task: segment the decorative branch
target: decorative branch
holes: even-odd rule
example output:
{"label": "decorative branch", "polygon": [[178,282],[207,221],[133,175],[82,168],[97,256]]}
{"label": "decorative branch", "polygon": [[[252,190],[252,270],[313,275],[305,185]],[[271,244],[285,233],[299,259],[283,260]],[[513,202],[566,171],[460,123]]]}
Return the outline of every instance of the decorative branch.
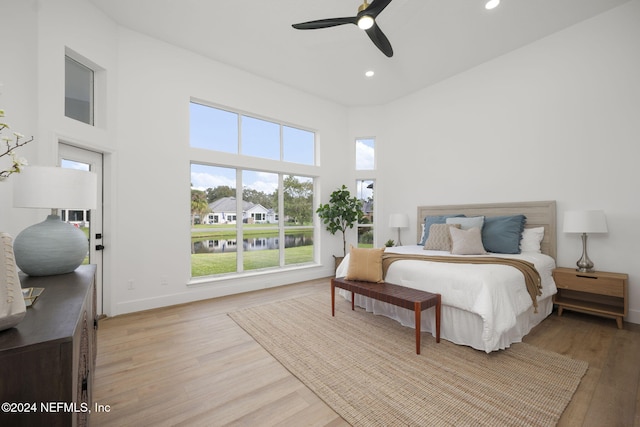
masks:
{"label": "decorative branch", "polygon": [[[0,158],[4,156],[9,155],[12,161],[10,169],[0,171],[0,181],[5,179],[14,173],[20,173],[23,166],[28,165],[26,159],[16,156],[15,150],[34,140],[33,135],[31,138],[24,140],[25,136],[17,132],[13,132],[13,137],[6,135],[1,138],[6,144],[6,148],[4,152],[0,154]],[[9,125],[5,123],[0,123],[0,133],[4,130],[9,128]],[[4,110],[0,109],[0,117],[4,117]]]}

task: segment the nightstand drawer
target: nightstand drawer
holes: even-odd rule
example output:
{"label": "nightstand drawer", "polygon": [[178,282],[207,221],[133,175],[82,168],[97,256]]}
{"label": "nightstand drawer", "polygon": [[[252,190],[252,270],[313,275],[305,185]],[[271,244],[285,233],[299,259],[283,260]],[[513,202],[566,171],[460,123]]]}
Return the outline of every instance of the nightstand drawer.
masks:
{"label": "nightstand drawer", "polygon": [[557,288],[562,289],[567,289],[590,293],[620,297],[624,296],[624,280],[618,278],[599,275],[592,275],[588,273],[581,273],[576,271],[572,273],[564,272],[554,272],[554,278]]}

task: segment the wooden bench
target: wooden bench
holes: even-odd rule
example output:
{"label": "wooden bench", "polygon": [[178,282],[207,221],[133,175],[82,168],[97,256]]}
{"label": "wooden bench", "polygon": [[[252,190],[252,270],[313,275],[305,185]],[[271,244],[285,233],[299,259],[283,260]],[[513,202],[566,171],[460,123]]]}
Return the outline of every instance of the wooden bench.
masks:
{"label": "wooden bench", "polygon": [[343,278],[333,278],[331,281],[331,294],[332,316],[335,316],[335,287],[341,288],[351,292],[351,298],[352,310],[355,310],[354,294],[358,294],[394,305],[415,311],[416,354],[420,354],[420,346],[421,312],[426,309],[435,306],[436,342],[440,343],[441,295],[388,283],[380,283],[346,280]]}

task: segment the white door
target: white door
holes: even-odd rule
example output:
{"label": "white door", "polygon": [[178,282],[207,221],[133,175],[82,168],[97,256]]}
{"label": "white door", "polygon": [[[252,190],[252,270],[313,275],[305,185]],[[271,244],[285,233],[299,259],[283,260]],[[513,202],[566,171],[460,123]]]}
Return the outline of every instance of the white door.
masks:
{"label": "white door", "polygon": [[103,154],[60,143],[59,148],[59,167],[84,170],[94,172],[97,176],[97,208],[90,211],[72,211],[63,209],[61,213],[61,219],[81,227],[88,226],[89,246],[89,253],[85,263],[95,264],[97,266],[96,283],[97,304],[96,309],[98,315],[103,313],[103,285],[102,281],[103,263],[102,247],[103,219],[103,196],[102,192],[103,186]]}

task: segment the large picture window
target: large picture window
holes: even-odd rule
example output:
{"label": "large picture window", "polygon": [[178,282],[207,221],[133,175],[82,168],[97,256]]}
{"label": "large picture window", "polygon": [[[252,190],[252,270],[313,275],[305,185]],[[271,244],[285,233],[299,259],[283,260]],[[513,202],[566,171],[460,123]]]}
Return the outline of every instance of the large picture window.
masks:
{"label": "large picture window", "polygon": [[280,161],[281,169],[268,171],[227,164],[215,166],[194,158],[191,165],[191,273],[193,278],[274,269],[314,262],[314,204],[313,200],[314,176],[299,174],[300,166],[295,174],[286,170],[291,163],[315,166],[315,136],[313,132],[193,102],[190,106],[190,146],[197,148],[234,154],[239,159],[238,163],[247,163],[243,158],[252,157],[251,165],[263,163],[273,169],[273,160]]}
{"label": "large picture window", "polygon": [[313,192],[313,179],[309,177],[287,175],[249,170],[241,170],[193,163],[191,167],[192,188],[191,193],[191,241],[192,277],[196,277],[282,267],[286,265],[310,263],[314,261]]}

